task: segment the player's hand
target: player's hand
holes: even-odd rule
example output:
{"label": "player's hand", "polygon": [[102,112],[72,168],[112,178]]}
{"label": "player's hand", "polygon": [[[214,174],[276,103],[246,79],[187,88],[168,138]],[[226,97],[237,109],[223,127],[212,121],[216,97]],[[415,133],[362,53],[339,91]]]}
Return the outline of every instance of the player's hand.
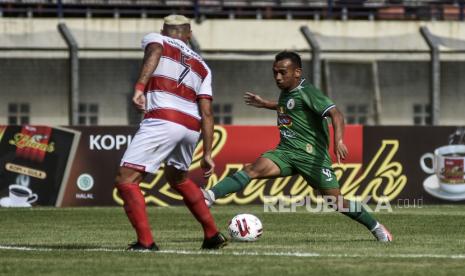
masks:
{"label": "player's hand", "polygon": [[265,107],[265,101],[258,95],[254,94],[250,92],[246,92],[243,97],[246,104],[249,105],[256,107],[261,108]]}
{"label": "player's hand", "polygon": [[215,166],[213,159],[208,155],[206,156],[204,155],[201,161],[201,168],[203,169],[204,173],[204,178],[209,178],[212,174],[214,170]]}
{"label": "player's hand", "polygon": [[132,101],[136,108],[141,111],[145,111],[146,98],[143,92],[139,90],[135,90],[134,95],[132,99]]}
{"label": "player's hand", "polygon": [[348,150],[346,146],[342,140],[341,140],[336,143],[335,144],[334,151],[337,158],[338,163],[342,163],[341,162],[343,159],[344,161],[348,154]]}

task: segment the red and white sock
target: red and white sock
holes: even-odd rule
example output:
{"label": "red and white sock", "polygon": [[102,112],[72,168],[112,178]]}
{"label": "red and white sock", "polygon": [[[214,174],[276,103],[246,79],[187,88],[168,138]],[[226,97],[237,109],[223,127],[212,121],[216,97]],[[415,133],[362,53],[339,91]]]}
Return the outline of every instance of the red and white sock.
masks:
{"label": "red and white sock", "polygon": [[203,228],[205,238],[209,238],[213,236],[218,233],[218,229],[211,214],[209,209],[206,204],[202,193],[200,189],[194,182],[189,179],[177,185],[173,185],[173,187],[179,194],[183,196],[183,200],[188,208],[194,216],[201,224]]}
{"label": "red and white sock", "polygon": [[153,239],[146,211],[145,199],[137,183],[129,183],[125,184],[117,184],[116,186],[120,195],[124,202],[124,209],[131,223],[137,234],[138,242],[145,246],[149,246],[154,242]]}

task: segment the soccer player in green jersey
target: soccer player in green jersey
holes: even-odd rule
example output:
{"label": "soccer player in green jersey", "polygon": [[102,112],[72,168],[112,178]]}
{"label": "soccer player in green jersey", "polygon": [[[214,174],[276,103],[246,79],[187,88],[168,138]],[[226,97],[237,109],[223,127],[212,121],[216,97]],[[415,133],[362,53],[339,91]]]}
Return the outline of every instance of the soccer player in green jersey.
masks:
{"label": "soccer player in green jersey", "polygon": [[302,68],[300,56],[294,52],[284,51],[277,54],[273,66],[273,73],[276,84],[281,90],[279,101],[267,100],[253,93],[246,93],[244,97],[246,104],[259,108],[265,108],[277,111],[280,134],[280,142],[276,149],[266,152],[252,164],[246,166],[241,170],[217,183],[211,190],[204,191],[205,200],[210,207],[216,199],[241,190],[253,179],[258,179],[289,176],[299,174],[315,189],[319,190],[323,196],[332,197],[336,202],[336,206],[343,206],[341,213],[366,226],[379,241],[388,242],[392,240],[392,236],[387,229],[369,214],[359,202],[346,200],[341,196],[339,184],[334,173],[328,150],[329,144],[329,134],[327,121],[325,117],[330,116],[334,131],[334,149],[338,163],[346,158],[348,151],[343,139],[344,127],[344,119],[342,114],[336,107],[334,103],[319,90],[302,79]]}

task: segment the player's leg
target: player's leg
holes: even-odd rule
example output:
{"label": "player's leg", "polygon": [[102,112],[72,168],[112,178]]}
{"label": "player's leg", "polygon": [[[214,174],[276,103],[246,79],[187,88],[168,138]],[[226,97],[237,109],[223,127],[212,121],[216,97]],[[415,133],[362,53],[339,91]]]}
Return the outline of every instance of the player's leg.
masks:
{"label": "player's leg", "polygon": [[339,188],[334,188],[330,189],[319,189],[323,196],[331,196],[334,200],[336,206],[341,206],[344,208],[338,211],[350,218],[364,225],[367,229],[371,231],[378,241],[387,242],[392,241],[392,236],[385,226],[379,223],[363,206],[360,202],[345,199],[341,194]]}
{"label": "player's leg", "polygon": [[156,250],[158,249],[153,240],[153,239],[146,211],[145,200],[143,195],[139,187],[139,183],[143,179],[144,173],[135,170],[130,168],[120,167],[116,179],[116,187],[124,203],[124,210],[129,220],[137,234],[137,242],[131,245],[128,249],[135,250],[140,250],[144,249],[151,250]]}
{"label": "player's leg", "polygon": [[214,200],[221,198],[231,193],[237,192],[243,189],[252,179],[265,178],[275,177],[280,175],[280,170],[278,166],[269,159],[260,157],[252,164],[246,165],[242,170],[237,172],[230,176],[226,177],[215,185],[210,191],[214,194]]}
{"label": "player's leg", "polygon": [[[318,159],[313,159],[303,156],[298,156],[298,155],[291,160],[296,169],[313,188],[319,190],[322,195],[328,197],[327,199],[334,203],[336,208],[343,214],[367,227],[375,236],[379,241],[391,241],[392,237],[385,227],[378,223],[368,211],[357,201],[351,201],[344,199],[340,192],[340,187],[334,171],[330,166],[328,160],[326,165],[320,165],[325,163]],[[379,230],[385,230],[382,234]],[[341,211],[340,207],[343,207]]]}
{"label": "player's leg", "polygon": [[153,239],[146,211],[145,199],[139,186],[146,172],[155,173],[168,154],[172,151],[180,137],[170,131],[174,128],[169,122],[160,120],[144,120],[135,136],[134,136],[121,161],[120,167],[116,181],[116,187],[124,203],[124,208],[127,215],[137,234],[138,241],[129,248],[136,250],[145,248],[154,250]]}
{"label": "player's leg", "polygon": [[280,176],[284,176],[292,174],[292,170],[287,162],[284,154],[279,150],[273,150],[265,153],[253,163],[244,167],[244,169],[235,173],[231,176],[226,177],[210,189],[204,193],[208,205],[211,205],[216,199],[221,198],[231,193],[237,192],[245,188],[252,179],[256,179],[271,178]]}
{"label": "player's leg", "polygon": [[[327,197],[331,197],[331,201],[335,203],[335,208],[343,214],[360,223],[367,227],[370,230],[374,229],[377,223],[377,222],[370,213],[366,211],[360,203],[356,201],[350,201],[342,197],[341,193],[339,188],[329,188],[325,189],[320,187],[320,191],[322,195]],[[340,206],[343,209],[339,210]]]}
{"label": "player's leg", "polygon": [[[204,244],[201,248],[208,249],[217,249],[225,246],[227,242],[223,235],[219,231],[211,214],[209,209],[206,204],[202,193],[198,185],[188,178],[187,177],[187,171],[179,170],[172,166],[165,166],[165,176],[171,187],[177,191],[183,198],[185,204],[193,215],[202,226],[204,233]],[[204,245],[209,242],[208,246]]]}
{"label": "player's leg", "polygon": [[166,159],[165,176],[172,188],[176,190],[179,194],[183,196],[183,200],[185,204],[197,220],[201,224],[204,231],[204,241],[202,245],[202,249],[217,249],[226,245],[228,240],[219,232],[214,220],[204,200],[204,198],[199,186],[187,177],[189,167],[192,161],[192,156],[199,138],[199,133],[186,129],[184,131],[184,137],[176,146]]}
{"label": "player's leg", "polygon": [[204,231],[204,238],[211,238],[219,232],[215,224],[213,217],[210,212],[203,199],[203,196],[198,185],[188,178],[187,177],[187,171],[182,171],[177,169],[172,166],[165,166],[165,176],[172,188],[176,190],[179,194],[183,196],[183,199],[187,207],[202,226]]}

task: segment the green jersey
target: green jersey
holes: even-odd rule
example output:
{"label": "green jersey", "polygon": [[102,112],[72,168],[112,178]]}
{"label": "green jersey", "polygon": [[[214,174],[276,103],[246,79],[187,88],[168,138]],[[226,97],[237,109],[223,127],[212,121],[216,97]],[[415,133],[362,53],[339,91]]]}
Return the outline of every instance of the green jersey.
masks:
{"label": "green jersey", "polygon": [[287,150],[291,150],[300,155],[306,155],[312,161],[317,161],[324,166],[331,167],[332,163],[328,153],[329,139],[328,123],[325,117],[328,110],[336,105],[318,89],[302,80],[299,86],[288,92],[281,92],[278,103],[278,124],[281,138],[277,149]]}

